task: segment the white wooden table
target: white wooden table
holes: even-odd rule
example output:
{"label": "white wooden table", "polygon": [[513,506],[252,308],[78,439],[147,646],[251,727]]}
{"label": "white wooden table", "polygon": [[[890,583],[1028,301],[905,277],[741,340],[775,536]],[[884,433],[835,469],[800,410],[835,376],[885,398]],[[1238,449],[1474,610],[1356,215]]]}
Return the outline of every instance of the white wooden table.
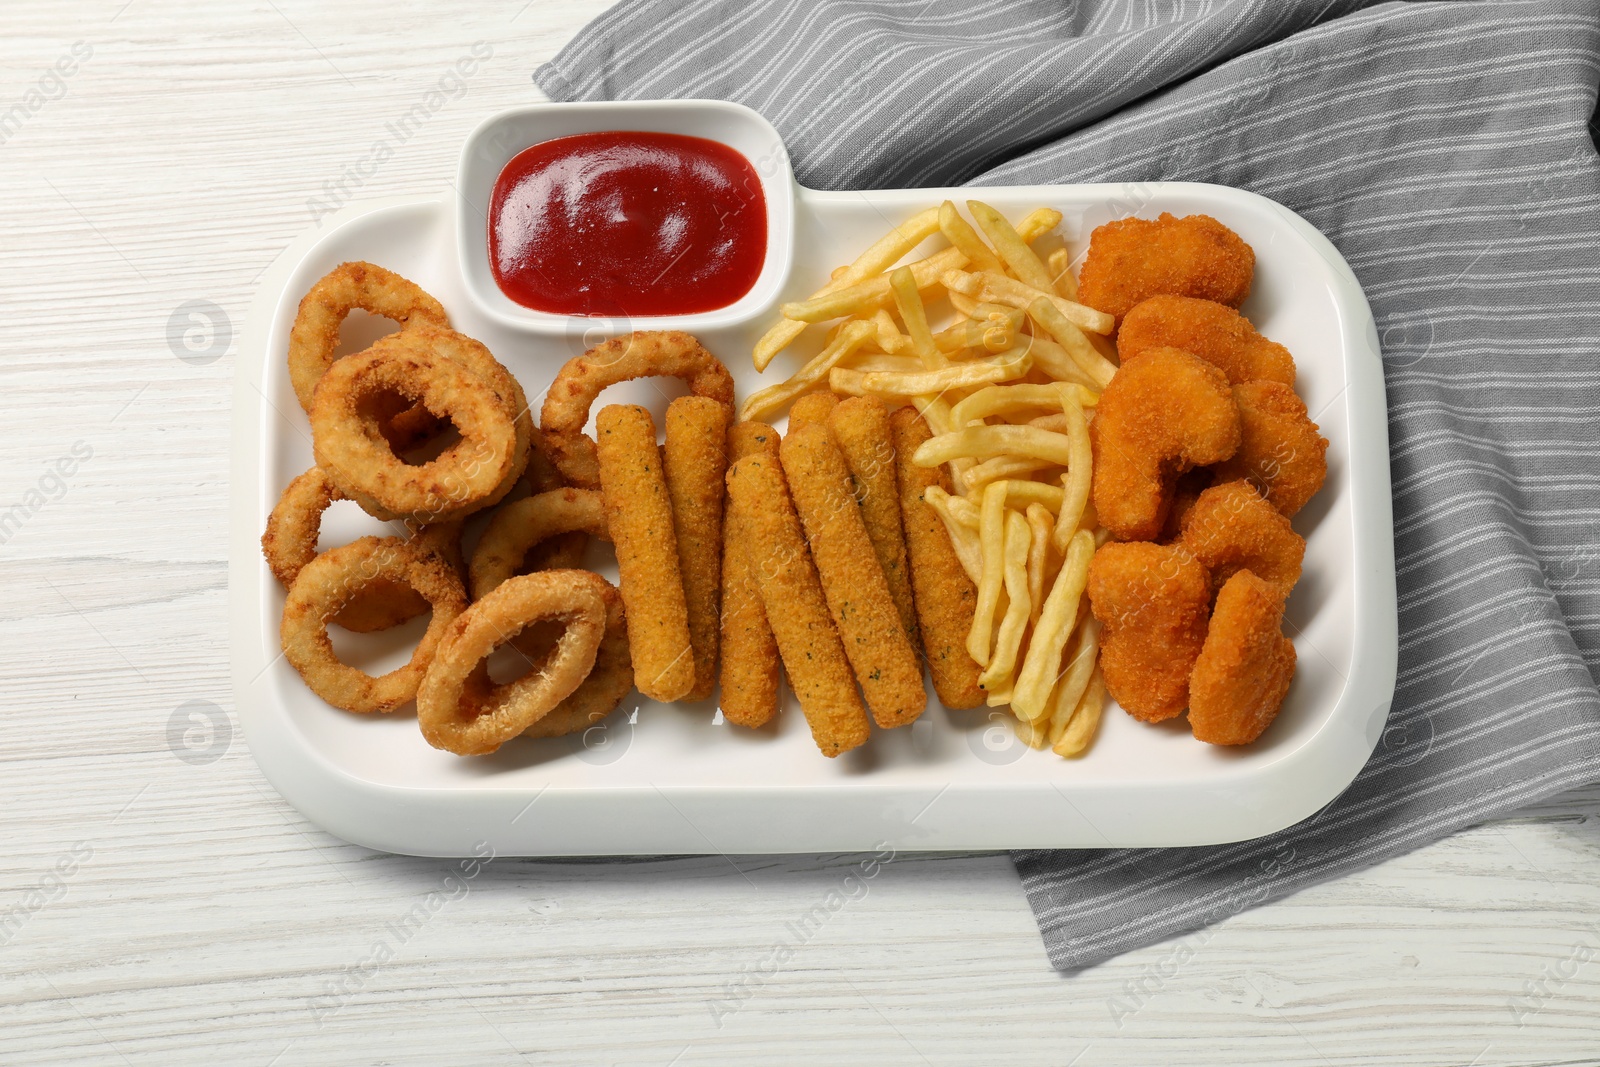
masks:
{"label": "white wooden table", "polygon": [[[8,0],[0,10],[0,109],[23,108],[1,131],[0,509],[25,502],[25,521],[0,533],[0,1064],[772,1063],[799,1060],[948,1064],[1353,1063],[1600,1064],[1600,788],[1585,789],[1366,872],[1231,919],[1183,966],[1161,945],[1065,978],[1052,972],[1006,856],[901,857],[770,976],[758,971],[788,924],[840,883],[851,857],[721,857],[593,864],[498,860],[377,962],[373,943],[441,883],[450,863],[369,853],[315,830],[265,783],[231,721],[225,624],[230,381],[239,325],[260,273],[314,218],[313,200],[344,181],[352,199],[442,190],[465,132],[488,111],[540,98],[529,73],[606,5],[603,0],[458,2],[179,4],[158,0]],[[344,179],[383,128],[427,94],[477,40],[494,53],[375,173]],[[213,336],[171,337],[168,318],[189,300],[217,305],[225,326]],[[196,700],[219,708],[214,737],[170,732],[174,712]]]}

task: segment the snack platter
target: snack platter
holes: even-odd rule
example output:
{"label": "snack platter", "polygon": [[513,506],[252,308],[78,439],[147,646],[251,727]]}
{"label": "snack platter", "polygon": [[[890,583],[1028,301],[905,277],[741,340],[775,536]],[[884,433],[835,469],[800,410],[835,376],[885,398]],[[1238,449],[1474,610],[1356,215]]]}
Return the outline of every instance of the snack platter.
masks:
{"label": "snack platter", "polygon": [[[1216,186],[1152,183],[828,193],[793,187],[793,222],[780,275],[768,296],[697,327],[694,335],[731,370],[739,398],[783,379],[817,346],[784,355],[763,375],[748,357],[781,301],[803,299],[877,233],[946,198],[979,197],[1013,218],[1042,205],[1062,212],[1059,236],[1075,256],[1099,224],[1126,216],[1209,214],[1237,232],[1256,252],[1256,286],[1241,310],[1267,336],[1291,349],[1300,368],[1296,387],[1329,443],[1327,485],[1293,522],[1306,541],[1303,576],[1287,604],[1285,632],[1294,638],[1299,669],[1272,729],[1250,746],[1231,750],[1196,743],[1181,722],[1147,726],[1108,706],[1089,758],[1067,760],[1026,747],[991,707],[949,712],[934,699],[910,728],[874,731],[870,743],[831,760],[820,757],[791,693],[774,725],[751,731],[724,722],[715,699],[664,706],[634,692],[602,726],[572,736],[509,744],[492,755],[464,759],[423,743],[413,714],[351,716],[319,701],[285,660],[278,640],[285,593],[261,559],[259,537],[284,485],[312,464],[310,435],[283,361],[299,298],[324,274],[346,260],[378,263],[418,283],[447,308],[453,328],[483,342],[520,382],[534,410],[560,365],[630,325],[573,316],[558,330],[533,331],[485,310],[468,295],[460,205],[449,199],[417,199],[347,209],[292,245],[267,272],[243,332],[236,385],[231,530],[232,666],[237,714],[258,764],[277,789],[313,822],[346,840],[388,852],[465,856],[486,841],[501,855],[575,855],[973,849],[1198,845],[1259,837],[1305,818],[1331,801],[1354,778],[1382,734],[1393,689],[1397,644],[1385,399],[1376,331],[1359,285],[1332,245],[1299,217],[1260,196]],[[375,672],[400,664],[421,632],[419,622],[396,633],[349,635],[337,648]],[[660,421],[669,399],[686,391],[675,379],[641,379],[611,387],[602,402],[643,404]],[[386,532],[381,522],[339,504],[323,524],[327,544]],[[609,545],[590,545],[585,565],[616,581]],[[348,337],[382,333],[376,319],[347,325]],[[702,136],[717,137],[712,108]]]}

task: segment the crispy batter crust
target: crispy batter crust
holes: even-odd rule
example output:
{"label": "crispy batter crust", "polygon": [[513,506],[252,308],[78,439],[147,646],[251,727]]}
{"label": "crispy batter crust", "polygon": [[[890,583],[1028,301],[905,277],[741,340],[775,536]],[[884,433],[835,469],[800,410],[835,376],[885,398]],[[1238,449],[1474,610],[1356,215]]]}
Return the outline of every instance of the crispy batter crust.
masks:
{"label": "crispy batter crust", "polygon": [[1100,664],[1109,692],[1129,714],[1144,722],[1158,722],[1180,715],[1187,705],[1190,671],[1205,641],[1211,590],[1207,568],[1180,545],[1164,546],[1146,542],[1110,543],[1100,546],[1090,564],[1087,587],[1092,613],[1103,624]]}
{"label": "crispy batter crust", "polygon": [[444,328],[450,324],[442,304],[414,283],[386,269],[370,263],[356,261],[341,264],[314,284],[300,303],[289,338],[288,365],[291,383],[302,408],[310,412],[316,384],[332,364],[342,323],[351,310],[357,307],[400,323],[403,328],[425,323]]}
{"label": "crispy batter crust", "polygon": [[[752,728],[768,723],[778,713],[779,655],[752,568],[755,548],[730,501],[725,514],[721,616],[720,706],[727,721]],[[728,427],[727,449],[730,465],[751,454],[761,454],[778,463],[779,433],[764,423],[744,422]]]}
{"label": "crispy batter crust", "polygon": [[941,518],[924,500],[924,492],[935,485],[951,491],[945,468],[925,468],[910,460],[917,448],[933,436],[922,417],[911,407],[900,407],[890,415],[890,427],[896,458],[897,485],[920,637],[935,691],[945,707],[956,710],[977,707],[985,701],[985,691],[977,684],[981,669],[966,650],[966,639],[972,624],[977,596],[975,586],[959,562]]}
{"label": "crispy batter crust", "polygon": [[1119,369],[1101,396],[1090,430],[1094,452],[1092,484],[1093,500],[1100,522],[1122,540],[1151,540],[1158,537],[1171,504],[1171,491],[1176,475],[1193,467],[1216,463],[1234,454],[1241,440],[1240,416],[1225,375],[1217,367],[1185,352],[1168,348],[1152,350]]}
{"label": "crispy batter crust", "polygon": [[1248,297],[1253,279],[1254,251],[1234,232],[1210,216],[1200,214],[1181,217],[1163,213],[1154,221],[1131,217],[1106,223],[1092,232],[1089,250],[1079,276],[1079,301],[1114,316],[1120,321],[1134,306],[1151,297],[1166,294],[1206,299],[1236,308]]}
{"label": "crispy batter crust", "polygon": [[[323,514],[333,501],[345,498],[320,469],[314,467],[292,480],[272,512],[261,540],[265,560],[281,584],[287,589],[305,565],[315,557]],[[429,610],[428,602],[407,584],[375,577],[330,620],[352,632],[375,632],[399,625]],[[419,527],[406,539],[438,555],[449,564],[460,569],[460,521]]]}
{"label": "crispy batter crust", "polygon": [[[318,696],[336,707],[357,713],[390,712],[413,700],[447,628],[466,607],[466,596],[458,573],[436,555],[396,538],[365,537],[322,554],[301,568],[287,594],[279,634],[286,658]],[[379,579],[405,584],[425,598],[433,610],[428,628],[407,664],[377,678],[338,661],[327,633],[327,623],[372,582]]]}
{"label": "crispy batter crust", "polygon": [[764,454],[752,454],[734,463],[728,474],[730,502],[737,519],[761,554],[751,562],[784,667],[820,751],[831,757],[863,744],[870,734],[867,716],[826,599],[779,462]]}
{"label": "crispy batter crust", "polygon": [[425,323],[378,339],[367,351],[378,352],[423,351],[451,360],[483,380],[493,391],[511,420],[515,435],[515,445],[511,464],[495,491],[488,498],[485,507],[498,503],[524,474],[530,462],[536,430],[524,390],[518,381],[481,341],[452,330]]}
{"label": "crispy batter crust", "polygon": [[1284,516],[1293,516],[1321,489],[1327,474],[1326,451],[1329,443],[1310,419],[1305,402],[1289,387],[1272,381],[1253,381],[1234,386],[1233,395],[1242,415],[1242,443],[1234,456],[1214,468],[1217,484],[1242,479],[1250,481]]}
{"label": "crispy batter crust", "polygon": [[863,519],[907,635],[915,650],[919,643],[913,593],[909,573],[888,411],[881,399],[870,397],[853,397],[833,407],[827,423],[850,470]]}
{"label": "crispy batter crust", "polygon": [[1233,308],[1211,300],[1160,294],[1140,302],[1127,313],[1117,334],[1117,352],[1124,366],[1154,348],[1170,347],[1184,350],[1219,367],[1234,385],[1250,380],[1269,380],[1293,386],[1296,374],[1294,359],[1285,347],[1260,335],[1250,321]]}
{"label": "crispy batter crust", "polygon": [[[481,599],[525,565],[529,550],[551,538],[576,532],[609,540],[609,531],[602,492],[567,488],[552,490],[504,504],[496,510],[476,545],[469,567],[470,588],[474,599]],[[566,569],[548,567],[534,569]]]}
{"label": "crispy batter crust", "polygon": [[788,428],[791,432],[809,423],[826,423],[831,413],[840,402],[838,397],[830,391],[825,390],[806,394],[797,399],[791,404],[788,415]]}
{"label": "crispy batter crust", "polygon": [[1288,519],[1270,505],[1248,481],[1234,481],[1205,490],[1190,510],[1183,525],[1182,544],[1210,570],[1214,593],[1236,572],[1247,568],[1276,588],[1285,600],[1300,576],[1306,541],[1293,530]]}
{"label": "crispy batter crust", "polygon": [[[485,507],[511,487],[505,480],[517,461],[518,434],[506,404],[491,384],[459,363],[425,349],[393,348],[368,351],[338,360],[318,382],[310,420],[317,464],[342,491],[379,519],[408,518],[425,524],[459,518]],[[430,411],[449,416],[463,439],[431,462],[413,466],[394,455],[365,410],[364,403],[371,396],[397,392],[416,396]]]}
{"label": "crispy batter crust", "polygon": [[[417,694],[418,721],[425,739],[433,746],[462,755],[490,754],[548,713],[579,687],[591,671],[607,622],[604,579],[587,571],[562,570],[512,577],[454,619],[446,629]],[[532,623],[550,619],[560,620],[565,625],[553,652],[541,667],[512,682],[497,685],[490,681],[485,660],[497,647]]]}
{"label": "crispy batter crust", "polygon": [[717,682],[725,481],[727,463],[726,434],[731,409],[711,398],[690,396],[674,399],[667,408],[663,459],[666,482],[671,503],[693,651],[695,682],[685,700],[703,700],[712,694]]}
{"label": "crispy batter crust", "polygon": [[[618,707],[633,687],[633,675],[624,607],[618,590],[607,581],[603,594],[607,610],[606,625],[590,672],[577,689],[524,731],[524,737],[556,737],[587,729],[598,723]],[[536,665],[541,670],[548,666],[548,658],[541,658]]]}
{"label": "crispy batter crust", "polygon": [[1191,677],[1189,721],[1196,739],[1221,746],[1253,743],[1275,719],[1294,674],[1297,659],[1294,646],[1281,632],[1283,601],[1275,588],[1246,569],[1231,576],[1219,592],[1203,649],[1195,663]]}
{"label": "crispy batter crust", "polygon": [[627,611],[636,687],[644,694],[665,703],[682,699],[695,684],[695,666],[672,511],[652,418],[646,408],[630,405],[612,405],[601,410],[597,420],[599,469],[609,527],[618,559],[621,592]]}
{"label": "crispy batter crust", "polygon": [[783,469],[805,531],[826,598],[847,655],[875,721],[884,729],[912,722],[927,705],[920,663],[908,638],[855,499],[848,465],[826,427],[813,424],[789,433],[779,446]]}

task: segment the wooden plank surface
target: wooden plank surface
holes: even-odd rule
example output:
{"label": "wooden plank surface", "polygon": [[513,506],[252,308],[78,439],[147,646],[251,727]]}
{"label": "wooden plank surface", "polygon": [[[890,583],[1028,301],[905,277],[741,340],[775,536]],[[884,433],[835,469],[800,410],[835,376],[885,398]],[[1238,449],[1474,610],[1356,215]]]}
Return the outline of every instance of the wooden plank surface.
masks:
{"label": "wooden plank surface", "polygon": [[[0,621],[0,1015],[0,1064],[746,1064],[821,1058],[838,1063],[1016,1064],[1285,1063],[1527,1064],[1600,1063],[1600,788],[1590,787],[1365,872],[1230,919],[1199,942],[1161,944],[1071,976],[1053,974],[1006,856],[899,857],[820,926],[797,939],[792,924],[845,883],[856,857],[722,857],[590,863],[495,860],[467,883],[447,882],[454,863],[374,854],[322,834],[286,805],[259,774],[229,715],[226,568],[230,383],[236,347],[169,325],[188,301],[218,308],[223,331],[237,330],[261,272],[290,240],[315,225],[317,199],[478,40],[494,53],[352,196],[370,198],[441,191],[466,131],[490,110],[540,98],[528,74],[605,5],[601,0],[180,5],[147,0],[9,0],[0,11],[0,113],[20,101],[28,113],[2,143],[0,497],[41,502],[0,546],[5,579]],[[189,710],[211,706],[219,729],[186,734]]]}

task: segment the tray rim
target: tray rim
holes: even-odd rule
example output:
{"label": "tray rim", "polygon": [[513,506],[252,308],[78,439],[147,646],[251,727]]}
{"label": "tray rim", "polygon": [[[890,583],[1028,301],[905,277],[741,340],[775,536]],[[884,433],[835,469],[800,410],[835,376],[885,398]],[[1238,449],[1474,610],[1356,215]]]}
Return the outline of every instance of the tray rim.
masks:
{"label": "tray rim", "polygon": [[[1042,197],[1129,188],[1241,197],[1267,204],[1329,264],[1337,281],[1351,434],[1349,470],[1368,472],[1349,479],[1355,542],[1353,623],[1357,631],[1346,690],[1326,724],[1295,750],[1260,768],[1244,791],[1231,781],[1197,793],[1192,785],[1140,788],[1138,807],[1156,815],[1183,804],[1189,826],[1228,820],[1233,830],[1224,834],[1150,832],[1110,841],[1073,800],[1100,804],[1129,787],[1109,782],[1077,782],[1069,795],[1054,782],[947,784],[941,789],[860,780],[828,790],[783,785],[754,791],[736,785],[567,787],[442,789],[371,783],[349,774],[302,740],[252,683],[273,663],[261,655],[256,499],[264,423],[274,415],[263,388],[270,326],[290,275],[322,242],[369,215],[407,209],[451,212],[449,196],[400,196],[352,204],[289,243],[257,281],[236,359],[230,477],[230,665],[236,714],[257,765],[281,795],[316,825],[350,842],[389,852],[429,856],[466,856],[483,841],[498,841],[497,854],[535,856],[818,852],[877,848],[888,842],[905,851],[1191,846],[1248,840],[1281,830],[1325,807],[1355,779],[1383,734],[1394,689],[1398,646],[1386,399],[1376,327],[1359,282],[1330,241],[1296,213],[1256,193],[1203,183],[1150,182],[841,191],[796,190],[796,205],[868,198],[895,205],[993,189]],[[1005,822],[950,802],[960,800],[1059,807],[1062,833],[1057,840],[1000,840],[994,833]],[[615,831],[607,842],[568,827],[607,813],[639,820],[641,798],[654,815],[645,829]],[[757,795],[775,805],[758,842],[749,833],[747,812],[730,818],[729,793]],[[1296,781],[1295,802],[1264,810],[1256,789],[1262,776]],[[516,823],[536,802],[542,804],[536,845]],[[878,832],[860,833],[865,798],[879,801]],[[897,830],[896,808],[918,812]],[[675,820],[693,832],[665,832],[663,825]],[[942,807],[941,817],[921,826],[913,824]]]}

